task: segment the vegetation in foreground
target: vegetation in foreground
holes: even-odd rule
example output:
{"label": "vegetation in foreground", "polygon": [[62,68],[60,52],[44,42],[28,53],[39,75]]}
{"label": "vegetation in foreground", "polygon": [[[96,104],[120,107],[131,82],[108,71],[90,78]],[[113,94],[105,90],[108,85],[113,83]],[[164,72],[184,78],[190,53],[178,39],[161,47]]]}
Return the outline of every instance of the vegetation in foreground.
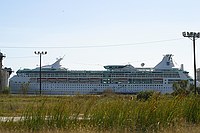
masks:
{"label": "vegetation in foreground", "polygon": [[109,94],[98,96],[80,96],[82,95],[73,96],[22,96],[0,95],[0,116],[21,117],[19,121],[10,120],[6,122],[0,122],[0,128],[2,132],[38,132],[55,131],[64,132],[68,131],[69,132],[159,132],[174,131],[178,128],[182,129],[184,127],[198,127],[200,120],[200,97],[192,95],[179,95],[175,96],[167,95],[161,95],[157,93],[148,93],[151,95],[146,99],[139,99],[135,96],[129,95],[121,95]]}
{"label": "vegetation in foreground", "polygon": [[[165,133],[173,132],[177,133],[190,131],[191,132],[195,132],[199,130],[200,114],[200,97],[193,94],[194,90],[193,86],[188,85],[187,81],[181,81],[173,84],[174,92],[170,95],[162,95],[153,91],[147,92],[140,92],[137,96],[131,95],[117,95],[110,92],[106,92],[102,95],[88,95],[80,96],[82,95],[70,96],[27,96],[26,93],[17,96],[9,95],[8,91],[3,91],[5,95],[0,95],[0,118],[9,117],[9,119],[5,121],[0,120],[0,132],[52,132],[81,132],[79,133],[88,132],[140,132],[167,132]],[[18,116],[18,120],[14,119]]]}

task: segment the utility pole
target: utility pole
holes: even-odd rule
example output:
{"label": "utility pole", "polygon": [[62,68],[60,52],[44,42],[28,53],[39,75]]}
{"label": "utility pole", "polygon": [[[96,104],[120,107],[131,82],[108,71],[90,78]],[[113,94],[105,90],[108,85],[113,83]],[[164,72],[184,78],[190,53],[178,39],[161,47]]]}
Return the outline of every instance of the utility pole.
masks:
{"label": "utility pole", "polygon": [[34,53],[40,56],[40,69],[39,73],[40,79],[40,89],[39,87],[40,91],[40,96],[42,94],[41,85],[41,76],[42,71],[41,67],[42,69],[41,62],[41,56],[47,54],[47,51],[43,52],[44,51],[39,52],[41,51],[36,52],[36,50]]}
{"label": "utility pole", "polygon": [[196,33],[197,32],[182,32],[182,34],[185,38],[186,37],[190,38],[193,42],[193,47],[194,61],[194,82],[195,92],[194,93],[195,95],[198,94],[197,88],[196,85],[196,80],[197,82],[196,77],[196,58],[195,54],[196,56],[195,44],[195,40],[198,38],[200,38],[200,32]]}

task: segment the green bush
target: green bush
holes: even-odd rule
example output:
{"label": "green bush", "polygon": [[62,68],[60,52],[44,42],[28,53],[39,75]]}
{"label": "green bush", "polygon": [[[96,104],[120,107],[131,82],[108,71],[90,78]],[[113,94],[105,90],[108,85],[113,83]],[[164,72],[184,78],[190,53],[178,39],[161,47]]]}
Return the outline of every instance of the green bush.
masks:
{"label": "green bush", "polygon": [[10,88],[9,87],[5,87],[4,89],[3,87],[2,94],[9,94],[10,92]]}
{"label": "green bush", "polygon": [[146,101],[147,100],[153,95],[154,91],[142,91],[138,93],[137,96],[137,100],[143,101],[142,100]]}
{"label": "green bush", "polygon": [[182,81],[175,82],[173,85],[173,91],[175,91],[171,94],[175,96],[180,95],[187,95],[194,91],[194,87],[193,86],[189,84],[187,80],[180,80]]}

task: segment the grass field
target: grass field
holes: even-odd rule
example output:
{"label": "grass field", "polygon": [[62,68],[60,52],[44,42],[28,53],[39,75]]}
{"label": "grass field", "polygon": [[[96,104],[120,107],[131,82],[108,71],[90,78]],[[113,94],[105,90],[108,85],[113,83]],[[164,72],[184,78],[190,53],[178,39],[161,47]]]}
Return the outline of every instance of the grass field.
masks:
{"label": "grass field", "polygon": [[192,95],[188,96],[178,96],[174,97],[167,95],[154,94],[151,98],[146,101],[142,101],[136,100],[136,97],[132,95],[124,95],[106,94],[108,95],[94,96],[83,96],[79,95],[75,96],[24,96],[20,95],[16,96],[10,95],[0,95],[0,117],[20,117],[24,120],[15,121],[11,120],[6,122],[0,122],[0,132],[50,132],[78,132],[82,133],[89,132],[93,133],[96,132],[146,132],[161,132],[168,133],[176,132],[174,133],[190,132],[194,133],[199,131],[200,115],[200,97]]}

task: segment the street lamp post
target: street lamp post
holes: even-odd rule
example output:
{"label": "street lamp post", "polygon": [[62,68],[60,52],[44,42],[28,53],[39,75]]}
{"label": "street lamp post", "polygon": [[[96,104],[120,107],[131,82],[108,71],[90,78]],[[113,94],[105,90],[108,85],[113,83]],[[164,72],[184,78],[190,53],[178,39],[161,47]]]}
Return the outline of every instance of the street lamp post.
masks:
{"label": "street lamp post", "polygon": [[195,45],[195,40],[198,38],[200,38],[200,32],[196,33],[197,32],[182,32],[182,34],[185,38],[186,37],[190,38],[193,42],[193,46],[194,60],[194,81],[195,93],[194,91],[195,95],[198,94],[196,84],[196,58],[195,54],[196,56],[195,52],[196,54]]}
{"label": "street lamp post", "polygon": [[41,67],[42,69],[41,62],[41,56],[47,54],[47,51],[43,52],[45,51],[40,51],[42,52],[38,51],[37,52],[35,51],[34,53],[40,56],[40,69],[39,73],[40,79],[40,96],[42,94],[41,85],[41,74],[42,72]]}

